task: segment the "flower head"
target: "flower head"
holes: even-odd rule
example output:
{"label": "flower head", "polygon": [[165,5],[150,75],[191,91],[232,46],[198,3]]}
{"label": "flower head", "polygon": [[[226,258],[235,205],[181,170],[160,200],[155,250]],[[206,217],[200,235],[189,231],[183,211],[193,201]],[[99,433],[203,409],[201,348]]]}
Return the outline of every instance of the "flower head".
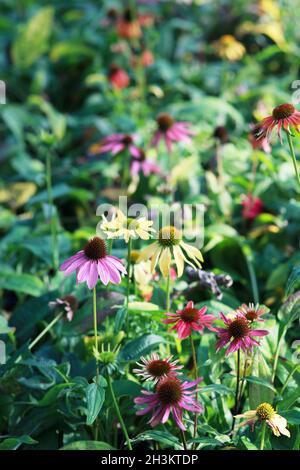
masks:
{"label": "flower head", "polygon": [[56,298],[55,301],[49,302],[49,307],[54,308],[61,306],[63,307],[66,314],[66,317],[68,321],[72,321],[75,312],[77,311],[78,307],[78,301],[75,296],[69,294],[60,298]]}
{"label": "flower head", "polygon": [[126,217],[121,210],[117,209],[114,214],[111,220],[107,220],[107,219],[103,214],[103,221],[100,227],[103,232],[107,237],[108,239],[123,238],[127,244],[131,238],[135,239],[140,238],[144,240],[148,240],[154,230],[151,226],[153,225],[153,221],[149,221],[144,217],[134,218]]}
{"label": "flower head", "polygon": [[246,418],[239,426],[250,425],[252,430],[257,422],[265,422],[271,429],[274,435],[278,437],[281,435],[286,435],[284,436],[290,437],[290,433],[286,427],[287,425],[287,420],[283,417],[276,413],[273,407],[268,403],[262,403],[254,410],[250,410],[244,413],[234,416],[237,418]]}
{"label": "flower head", "polygon": [[121,273],[126,275],[126,270],[121,261],[115,257],[107,254],[106,245],[104,241],[99,237],[95,237],[88,241],[85,247],[62,263],[60,267],[60,271],[63,271],[65,275],[69,275],[76,270],[76,277],[77,283],[86,282],[89,289],[92,289],[96,284],[99,278],[104,285],[107,285],[110,281],[115,284],[119,284],[121,281]]}
{"label": "flower head", "polygon": [[92,153],[100,153],[98,154],[110,152],[114,156],[124,151],[124,150],[128,150],[131,155],[136,158],[140,158],[140,149],[134,144],[136,136],[135,135],[118,133],[119,134],[113,134],[104,138],[99,144],[94,144],[92,147]]}
{"label": "flower head", "polygon": [[216,328],[219,336],[219,339],[217,343],[217,351],[229,343],[226,353],[227,356],[230,352],[233,352],[241,348],[244,352],[248,352],[252,350],[253,345],[259,346],[260,344],[252,337],[259,336],[257,337],[269,335],[269,332],[265,330],[252,329],[251,323],[247,319],[243,313],[239,312],[235,312],[234,318],[226,318],[223,313],[219,313],[225,325],[224,324],[225,328]]}
{"label": "flower head", "polygon": [[115,64],[111,64],[108,76],[108,79],[112,87],[117,89],[121,89],[126,88],[128,87],[130,83],[130,79],[126,71]]}
{"label": "flower head", "polygon": [[266,154],[271,152],[271,147],[269,142],[267,138],[266,137],[260,138],[262,139],[257,140],[256,136],[258,131],[258,125],[254,125],[253,127],[252,125],[251,131],[248,136],[248,139],[254,150],[259,149],[263,150]]}
{"label": "flower head", "polygon": [[252,222],[263,210],[263,203],[261,199],[256,197],[249,193],[249,194],[243,196],[242,205],[243,209],[242,210],[242,214],[243,218]]}
{"label": "flower head", "polygon": [[161,172],[161,168],[152,160],[146,157],[146,156],[145,152],[141,149],[139,149],[140,153],[139,157],[135,158],[133,158],[131,163],[130,170],[132,177],[138,176],[137,175],[141,172],[143,173],[145,177],[149,176],[151,173],[154,174],[160,174]]}
{"label": "flower head", "polygon": [[221,58],[226,59],[233,62],[242,59],[242,58],[246,52],[244,45],[240,42],[232,35],[227,34],[222,36],[219,40],[214,42],[214,47],[218,54]]}
{"label": "flower head", "polygon": [[263,305],[260,306],[258,303],[255,305],[252,303],[247,304],[249,305],[243,304],[236,311],[244,315],[249,322],[253,322],[258,321],[263,322],[264,320],[265,319],[260,318],[270,310],[265,306]]}
{"label": "flower head", "polygon": [[170,375],[174,377],[178,374],[180,374],[179,370],[183,368],[183,366],[177,365],[178,360],[172,361],[172,355],[166,359],[161,359],[155,352],[150,356],[146,357],[141,357],[140,362],[136,364],[141,367],[138,369],[133,369],[133,372],[145,380],[150,380],[156,383],[160,380]]}
{"label": "flower head", "polygon": [[165,314],[169,317],[163,321],[163,323],[170,324],[174,324],[171,329],[172,330],[177,329],[179,339],[185,339],[191,335],[192,330],[193,330],[203,334],[204,326],[213,331],[218,331],[212,326],[212,322],[216,319],[213,315],[206,315],[207,307],[203,307],[200,309],[196,309],[193,302],[189,301],[186,306],[183,310],[177,310],[176,314],[168,313]]}
{"label": "flower head", "polygon": [[176,424],[180,429],[184,430],[186,429],[182,420],[183,410],[187,410],[196,413],[201,413],[203,410],[202,406],[195,400],[196,390],[191,390],[192,388],[197,386],[202,379],[200,378],[192,382],[183,381],[182,383],[176,376],[167,376],[159,381],[156,386],[155,392],[150,392],[146,390],[142,390],[143,396],[135,398],[134,402],[145,407],[137,412],[137,415],[143,415],[152,412],[152,416],[149,422],[153,427],[161,423],[165,423],[168,419],[171,412]]}
{"label": "flower head", "polygon": [[117,22],[117,31],[118,35],[122,38],[131,40],[132,39],[139,39],[142,33],[141,30],[140,26],[140,22],[138,20],[134,15],[130,8],[126,8],[123,14],[119,19]]}
{"label": "flower head", "polygon": [[194,134],[189,128],[189,123],[184,121],[176,122],[169,114],[165,113],[161,113],[157,118],[157,124],[158,128],[154,135],[152,142],[152,145],[156,147],[161,139],[165,141],[168,151],[171,152],[172,148],[172,142],[182,142],[189,143],[191,140],[190,136]]}
{"label": "flower head", "polygon": [[295,131],[300,132],[299,126],[300,124],[300,112],[298,112],[292,104],[285,103],[274,108],[271,116],[266,117],[259,123],[255,127],[253,134],[258,141],[259,141],[265,138],[269,139],[271,133],[274,128],[277,127],[277,133],[280,140],[282,142],[281,130],[283,129],[289,134],[291,134],[291,128],[297,130]]}
{"label": "flower head", "polygon": [[184,261],[194,267],[202,268],[200,263],[203,259],[201,252],[195,247],[183,241],[181,232],[173,226],[167,226],[160,229],[158,236],[158,240],[142,250],[140,254],[139,260],[144,260],[151,259],[151,268],[153,272],[158,261],[163,277],[169,276],[172,259],[175,261],[178,277],[182,276],[184,268]]}

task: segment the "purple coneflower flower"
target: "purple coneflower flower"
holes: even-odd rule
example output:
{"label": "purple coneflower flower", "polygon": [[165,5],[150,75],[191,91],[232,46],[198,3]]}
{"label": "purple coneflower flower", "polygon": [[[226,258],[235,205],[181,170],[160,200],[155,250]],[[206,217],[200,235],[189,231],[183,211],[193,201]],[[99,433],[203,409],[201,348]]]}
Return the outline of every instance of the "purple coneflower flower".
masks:
{"label": "purple coneflower flower", "polygon": [[194,134],[189,128],[189,123],[184,121],[176,122],[169,114],[165,113],[160,113],[156,120],[158,127],[157,131],[155,133],[152,141],[152,145],[156,147],[160,140],[164,140],[166,144],[168,151],[171,152],[172,148],[172,142],[183,142],[187,143],[191,142],[190,136]]}
{"label": "purple coneflower flower", "polygon": [[183,310],[177,310],[176,314],[170,313],[165,314],[169,317],[163,321],[163,323],[170,324],[174,323],[174,325],[169,331],[176,329],[178,333],[178,339],[184,339],[190,336],[193,330],[203,334],[204,326],[213,331],[217,331],[217,329],[211,325],[215,319],[214,315],[205,315],[208,307],[203,307],[199,309],[194,308],[194,303],[191,301],[189,301],[186,306]]}
{"label": "purple coneflower flower", "polygon": [[220,337],[218,341],[216,346],[218,351],[223,347],[230,342],[228,349],[227,347],[226,355],[237,350],[241,348],[244,352],[248,352],[252,350],[253,345],[259,346],[260,344],[252,337],[259,336],[257,337],[269,335],[269,332],[265,330],[251,329],[251,325],[247,318],[242,313],[236,312],[234,318],[226,318],[222,312],[220,315],[225,324],[225,328],[217,328],[217,331]]}
{"label": "purple coneflower flower", "polygon": [[270,310],[265,306],[263,305],[259,306],[258,302],[255,306],[254,303],[249,303],[248,305],[244,304],[241,305],[236,311],[244,315],[248,321],[253,322],[255,321],[264,322],[264,319],[260,318]]}
{"label": "purple coneflower flower", "polygon": [[145,153],[142,149],[138,149],[140,150],[140,154],[138,158],[133,158],[131,163],[130,170],[132,176],[135,177],[141,172],[147,177],[148,176],[152,173],[155,174],[159,174],[161,173],[161,169],[155,162],[148,158],[147,158]]}
{"label": "purple coneflower flower", "polygon": [[62,306],[64,309],[66,316],[67,321],[72,321],[75,312],[77,311],[78,307],[78,302],[75,296],[69,294],[60,298],[56,298],[55,301],[53,301],[49,302],[49,307],[54,308]]}
{"label": "purple coneflower flower", "polygon": [[107,254],[106,245],[104,241],[99,237],[94,237],[87,243],[83,250],[80,251],[65,261],[60,267],[60,271],[64,271],[64,275],[69,275],[75,270],[77,283],[86,282],[89,289],[93,289],[99,278],[104,285],[107,285],[109,281],[115,284],[121,283],[121,277],[120,273],[126,274],[126,270],[121,261],[115,257]]}
{"label": "purple coneflower flower", "polygon": [[273,109],[272,115],[265,118],[259,123],[254,127],[253,134],[257,140],[261,140],[265,138],[269,139],[271,133],[273,129],[277,127],[277,133],[280,140],[282,142],[281,130],[283,129],[289,134],[291,134],[291,129],[295,129],[298,133],[300,130],[300,112],[297,111],[293,105],[288,103],[283,104],[278,106]]}
{"label": "purple coneflower flower", "polygon": [[202,406],[194,398],[197,392],[196,389],[191,390],[194,386],[195,388],[202,379],[201,377],[196,380],[191,382],[186,381],[182,382],[176,377],[172,376],[168,376],[160,380],[156,386],[155,392],[151,392],[146,390],[142,390],[143,396],[135,398],[134,402],[139,405],[143,405],[145,407],[138,411],[136,415],[143,415],[152,412],[152,416],[149,422],[152,428],[160,423],[165,423],[168,419],[171,412],[177,426],[183,431],[186,429],[183,423],[182,418],[183,410],[187,410],[196,413],[201,413],[203,410]]}
{"label": "purple coneflower flower", "polygon": [[171,361],[172,355],[166,359],[160,359],[157,353],[153,353],[152,356],[140,358],[141,363],[136,363],[141,367],[138,369],[133,369],[133,372],[145,380],[150,380],[156,383],[160,380],[170,375],[174,376],[181,373],[177,371],[183,368],[183,366],[177,365],[178,361],[179,360]]}
{"label": "purple coneflower flower", "polygon": [[134,144],[136,136],[129,134],[117,133],[106,137],[99,143],[98,153],[105,153],[110,152],[114,156],[120,153],[126,149],[128,149],[129,152],[133,157],[138,158],[140,157],[140,149]]}

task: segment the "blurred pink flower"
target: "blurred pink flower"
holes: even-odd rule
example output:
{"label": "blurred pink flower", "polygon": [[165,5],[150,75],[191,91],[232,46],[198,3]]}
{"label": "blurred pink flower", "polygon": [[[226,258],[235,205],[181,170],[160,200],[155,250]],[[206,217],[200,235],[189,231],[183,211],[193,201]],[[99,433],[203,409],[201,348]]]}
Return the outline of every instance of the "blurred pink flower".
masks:
{"label": "blurred pink flower", "polygon": [[74,296],[70,294],[64,296],[60,298],[56,298],[55,301],[53,301],[49,302],[49,307],[54,308],[62,306],[64,309],[66,316],[67,321],[72,321],[74,314],[78,308],[78,302],[75,296]]}
{"label": "blurred pink flower", "polygon": [[126,88],[128,87],[130,83],[130,79],[126,71],[115,64],[111,64],[108,76],[108,79],[113,88],[120,89]]}
{"label": "blurred pink flower", "polygon": [[130,134],[117,133],[106,137],[101,141],[98,147],[98,153],[103,153],[110,152],[114,156],[122,152],[127,148],[129,152],[133,157],[138,158],[140,157],[140,149],[134,144],[135,136]]}
{"label": "blurred pink flower", "polygon": [[159,381],[156,387],[155,392],[151,392],[147,390],[142,390],[143,396],[135,398],[134,403],[145,406],[135,414],[142,415],[152,412],[152,416],[149,422],[152,428],[160,423],[165,423],[168,419],[171,412],[177,426],[183,431],[186,429],[183,423],[182,418],[183,410],[187,410],[195,413],[199,413],[203,412],[203,407],[197,402],[195,398],[197,391],[195,390],[189,390],[198,385],[202,378],[196,380],[191,382],[186,381],[182,382],[176,377],[172,376],[168,376]]}
{"label": "blurred pink flower", "polygon": [[242,210],[242,215],[244,219],[252,221],[263,211],[263,203],[261,199],[257,197],[256,197],[249,193],[250,194],[244,195],[242,202],[243,209]]}
{"label": "blurred pink flower", "polygon": [[189,301],[186,306],[183,310],[177,310],[176,314],[168,313],[165,314],[169,317],[163,321],[163,323],[170,324],[175,324],[169,331],[176,329],[178,333],[178,339],[184,339],[190,336],[193,330],[203,334],[204,326],[212,331],[217,331],[217,329],[211,325],[215,319],[214,315],[205,315],[208,307],[203,307],[199,310],[194,307],[194,303],[191,301]]}
{"label": "blurred pink flower", "polygon": [[89,289],[93,289],[99,278],[104,285],[107,285],[110,281],[115,284],[119,284],[121,281],[121,277],[120,273],[126,274],[126,270],[121,261],[115,257],[107,254],[105,242],[100,237],[94,237],[86,244],[85,248],[69,258],[60,266],[60,271],[64,271],[64,275],[69,275],[76,270],[76,277],[77,283],[86,282]]}
{"label": "blurred pink flower", "polygon": [[166,144],[168,151],[171,152],[172,148],[172,142],[183,142],[187,143],[191,142],[190,136],[194,135],[193,131],[189,130],[189,123],[184,121],[176,122],[169,114],[165,113],[160,113],[156,120],[158,127],[157,131],[156,131],[152,140],[152,145],[156,147],[160,140],[164,140]]}
{"label": "blurred pink flower", "polygon": [[132,177],[137,176],[141,171],[147,178],[151,173],[156,174],[160,174],[161,170],[159,166],[153,161],[151,159],[147,158],[145,153],[142,149],[138,149],[139,151],[139,157],[137,158],[132,159],[130,170]]}

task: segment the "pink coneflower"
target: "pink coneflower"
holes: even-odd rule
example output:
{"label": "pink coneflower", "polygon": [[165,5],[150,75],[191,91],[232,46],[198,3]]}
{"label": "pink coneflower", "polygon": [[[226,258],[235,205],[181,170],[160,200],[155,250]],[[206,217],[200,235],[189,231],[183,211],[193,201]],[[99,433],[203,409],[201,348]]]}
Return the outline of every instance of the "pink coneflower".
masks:
{"label": "pink coneflower", "polygon": [[202,378],[196,380],[191,382],[182,382],[176,377],[169,376],[160,380],[157,385],[154,393],[146,390],[142,390],[143,396],[135,398],[134,402],[139,405],[144,405],[144,408],[138,411],[136,415],[143,415],[152,412],[152,416],[149,422],[152,428],[160,423],[165,423],[168,419],[171,412],[177,426],[183,431],[186,429],[183,423],[182,418],[183,410],[187,410],[196,413],[201,413],[203,410],[202,406],[197,402],[195,398],[197,391],[195,390],[189,390],[198,385]]}
{"label": "pink coneflower", "polygon": [[268,313],[269,309],[264,305],[259,306],[258,302],[255,306],[254,303],[249,303],[248,305],[244,304],[241,305],[236,311],[241,314],[244,315],[249,322],[256,322],[254,321],[264,322],[264,319],[260,318],[265,314]]}
{"label": "pink coneflower", "polygon": [[261,199],[257,197],[256,197],[249,193],[249,194],[243,196],[242,204],[243,208],[242,209],[242,214],[243,218],[252,222],[263,210],[263,203]]}
{"label": "pink coneflower", "polygon": [[298,112],[292,104],[285,103],[274,108],[271,116],[266,117],[259,123],[255,126],[255,130],[253,132],[257,140],[260,140],[265,138],[269,139],[271,133],[274,128],[277,127],[277,133],[280,140],[282,142],[281,130],[283,129],[289,134],[291,134],[291,128],[297,130],[295,131],[300,132],[299,126],[300,124],[300,112]]}
{"label": "pink coneflower", "polygon": [[252,146],[253,150],[259,149],[263,150],[266,154],[271,152],[271,147],[267,137],[263,137],[259,139],[256,138],[256,137],[258,130],[258,126],[256,125],[252,127],[251,131],[248,136],[248,139]]}
{"label": "pink coneflower", "polygon": [[189,128],[189,123],[184,121],[176,122],[169,114],[165,113],[161,113],[157,118],[157,122],[158,128],[154,135],[152,142],[152,145],[156,147],[160,140],[164,140],[166,144],[168,151],[171,152],[172,148],[172,142],[183,142],[187,143],[191,142],[190,136],[194,134]]}
{"label": "pink coneflower", "polygon": [[217,331],[217,329],[211,325],[215,318],[213,315],[205,315],[208,307],[203,307],[199,310],[194,307],[194,303],[191,301],[189,301],[186,306],[183,310],[177,310],[176,314],[168,313],[165,314],[169,317],[163,321],[163,323],[170,324],[174,324],[170,331],[175,329],[177,330],[179,339],[185,339],[191,335],[192,330],[202,333],[205,327],[213,331]]}
{"label": "pink coneflower", "polygon": [[152,174],[159,174],[161,173],[161,169],[155,162],[148,158],[146,156],[145,152],[141,149],[139,149],[139,157],[132,160],[130,168],[131,175],[134,177],[138,175],[141,171],[146,177]]}
{"label": "pink coneflower", "polygon": [[54,308],[62,306],[64,309],[66,315],[66,319],[71,322],[74,316],[74,315],[78,308],[78,302],[75,296],[69,294],[60,298],[56,298],[55,301],[53,301],[49,302],[49,307]]}
{"label": "pink coneflower", "polygon": [[175,376],[182,372],[177,372],[184,367],[177,364],[179,360],[172,361],[172,355],[166,359],[160,359],[157,353],[153,353],[152,356],[140,358],[141,363],[137,363],[140,367],[140,369],[133,369],[133,372],[145,380],[150,380],[156,383],[160,380],[170,375]]}
{"label": "pink coneflower", "polygon": [[117,133],[106,137],[102,140],[98,146],[98,153],[105,153],[110,152],[114,156],[122,152],[126,149],[133,157],[138,158],[140,157],[141,151],[135,144],[135,136],[130,134]]}
{"label": "pink coneflower", "polygon": [[86,282],[89,289],[93,289],[99,278],[104,285],[107,285],[110,281],[115,284],[119,284],[121,281],[121,277],[120,273],[126,274],[126,270],[121,261],[115,257],[107,254],[106,245],[104,241],[99,237],[95,237],[88,241],[88,242],[84,248],[68,259],[60,266],[60,271],[64,271],[64,275],[69,275],[76,270],[76,277],[77,283]]}
{"label": "pink coneflower", "polygon": [[130,79],[126,71],[115,64],[111,64],[109,72],[108,79],[113,88],[120,89],[126,88],[128,87],[130,83]]}
{"label": "pink coneflower", "polygon": [[221,318],[225,324],[225,328],[217,328],[218,335],[220,337],[216,345],[217,351],[229,343],[229,347],[227,348],[226,355],[237,350],[241,348],[245,352],[250,352],[253,345],[259,346],[260,344],[252,337],[259,336],[257,337],[269,335],[269,332],[265,330],[252,329],[250,323],[242,313],[236,312],[234,318],[226,318],[223,313],[220,313]]}

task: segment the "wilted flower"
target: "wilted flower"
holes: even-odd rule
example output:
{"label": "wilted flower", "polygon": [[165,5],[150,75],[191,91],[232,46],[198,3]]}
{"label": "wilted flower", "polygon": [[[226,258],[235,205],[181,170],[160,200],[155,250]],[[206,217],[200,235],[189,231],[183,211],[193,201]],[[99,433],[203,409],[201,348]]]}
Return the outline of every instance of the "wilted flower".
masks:
{"label": "wilted flower", "polygon": [[139,260],[146,260],[151,259],[151,268],[153,272],[158,261],[163,277],[167,277],[170,273],[170,269],[173,258],[176,265],[178,277],[182,276],[184,268],[184,261],[193,267],[197,267],[201,268],[201,263],[203,259],[201,252],[195,247],[182,241],[182,233],[173,226],[166,226],[159,231],[158,240],[142,250],[140,254]]}
{"label": "wilted flower", "polygon": [[166,359],[161,359],[155,352],[151,356],[145,357],[140,358],[141,363],[136,364],[141,367],[138,369],[133,369],[133,372],[145,380],[150,380],[156,383],[163,378],[172,375],[173,377],[180,373],[179,370],[183,368],[183,366],[177,365],[178,361],[179,360],[171,361],[173,356],[171,356]]}
{"label": "wilted flower", "polygon": [[184,121],[176,122],[169,114],[165,113],[161,113],[157,118],[157,122],[158,128],[154,135],[152,142],[152,146],[157,146],[161,139],[165,141],[168,151],[171,152],[172,148],[172,142],[181,142],[190,143],[191,141],[190,136],[194,134],[189,128],[189,123]]}
{"label": "wilted flower", "polygon": [[242,414],[236,415],[235,418],[245,418],[246,420],[241,423],[239,426],[250,425],[253,432],[254,427],[257,422],[265,422],[271,429],[274,435],[278,437],[281,435],[286,435],[284,436],[290,437],[290,433],[286,427],[287,425],[287,420],[283,417],[276,413],[273,407],[268,403],[262,403],[254,410],[250,410]]}
{"label": "wilted flower", "polygon": [[260,318],[270,310],[265,306],[263,305],[259,306],[258,302],[255,306],[254,303],[249,303],[248,305],[244,304],[241,305],[236,311],[244,315],[248,321],[252,322],[257,321],[263,322],[264,320],[265,319]]}
{"label": "wilted flower", "polygon": [[144,217],[140,217],[135,219],[130,217],[126,217],[121,210],[117,209],[113,215],[111,220],[107,220],[107,219],[103,214],[103,221],[100,226],[101,229],[108,239],[123,238],[127,244],[131,238],[135,239],[140,238],[144,240],[148,240],[151,236],[151,232],[155,231],[151,226],[153,225],[153,221],[149,221]]}
{"label": "wilted flower", "polygon": [[176,329],[178,333],[178,339],[184,339],[190,336],[193,330],[203,334],[204,327],[205,327],[213,331],[217,331],[217,329],[211,325],[215,319],[214,315],[206,315],[207,307],[203,307],[200,309],[195,308],[193,302],[189,301],[186,306],[183,310],[177,310],[176,314],[170,313],[165,314],[169,317],[163,320],[163,323],[168,324],[175,324],[169,331]]}
{"label": "wilted flower", "polygon": [[63,306],[64,310],[66,314],[66,317],[68,321],[72,321],[74,315],[78,308],[78,302],[75,296],[74,296],[70,294],[64,296],[60,298],[56,298],[55,301],[53,301],[49,302],[49,307],[54,308],[61,306]]}
{"label": "wilted flower", "polygon": [[154,393],[146,390],[142,390],[143,396],[135,398],[134,402],[139,405],[143,405],[145,407],[138,411],[136,415],[143,415],[152,412],[152,416],[149,422],[152,428],[160,423],[165,423],[168,419],[171,412],[177,426],[182,430],[186,429],[183,423],[182,418],[183,410],[187,410],[196,413],[201,413],[203,410],[202,406],[197,402],[195,398],[197,391],[195,390],[189,390],[198,385],[202,378],[200,378],[192,382],[181,382],[177,377],[167,376],[159,381],[157,385]]}
{"label": "wilted flower", "polygon": [[130,79],[126,71],[115,64],[111,64],[108,77],[109,81],[113,88],[120,89],[126,88],[129,86],[130,80]]}
{"label": "wilted flower", "polygon": [[252,329],[251,324],[241,312],[235,312],[234,318],[226,318],[223,313],[220,313],[220,317],[224,322],[226,328],[221,328],[217,327],[216,329],[220,338],[219,339],[216,346],[217,347],[217,351],[229,343],[226,353],[227,356],[230,352],[233,352],[241,348],[244,352],[248,352],[252,350],[253,345],[259,346],[260,344],[252,337],[259,336],[257,337],[269,335],[269,332],[265,330]]}
{"label": "wilted flower", "polygon": [[243,218],[252,222],[263,210],[263,203],[261,199],[252,195],[250,192],[249,194],[245,195],[244,196],[242,202],[242,214]]}
{"label": "wilted flower", "polygon": [[60,267],[60,271],[64,271],[64,275],[69,275],[76,270],[76,277],[77,283],[86,282],[89,289],[93,289],[99,278],[104,285],[107,285],[110,281],[115,284],[119,284],[121,281],[121,277],[120,273],[126,274],[126,270],[121,261],[115,257],[107,254],[106,243],[99,237],[94,237],[87,243],[83,250],[81,250],[63,262]]}
{"label": "wilted flower", "polygon": [[220,57],[228,60],[233,62],[242,59],[246,51],[244,45],[240,42],[232,35],[227,34],[222,36],[219,40],[215,41],[213,45],[215,49]]}
{"label": "wilted flower", "polygon": [[282,142],[281,130],[283,129],[289,134],[291,134],[291,128],[297,130],[295,131],[300,132],[299,126],[300,124],[300,112],[298,112],[292,104],[285,103],[274,108],[271,116],[266,117],[259,123],[255,127],[253,134],[258,141],[259,141],[265,138],[269,139],[272,131],[277,126],[277,133],[280,140]]}
{"label": "wilted flower", "polygon": [[131,155],[136,158],[140,157],[141,150],[135,145],[136,136],[130,134],[116,133],[118,134],[113,134],[104,138],[99,144],[94,144],[92,148],[94,153],[100,153],[98,154],[110,152],[114,156],[124,151],[124,150],[128,150]]}
{"label": "wilted flower", "polygon": [[139,149],[140,154],[138,158],[134,158],[131,163],[130,170],[132,176],[134,177],[138,175],[141,171],[147,178],[151,173],[156,174],[160,174],[161,172],[161,168],[152,160],[146,157],[146,156],[145,152],[141,149]]}

